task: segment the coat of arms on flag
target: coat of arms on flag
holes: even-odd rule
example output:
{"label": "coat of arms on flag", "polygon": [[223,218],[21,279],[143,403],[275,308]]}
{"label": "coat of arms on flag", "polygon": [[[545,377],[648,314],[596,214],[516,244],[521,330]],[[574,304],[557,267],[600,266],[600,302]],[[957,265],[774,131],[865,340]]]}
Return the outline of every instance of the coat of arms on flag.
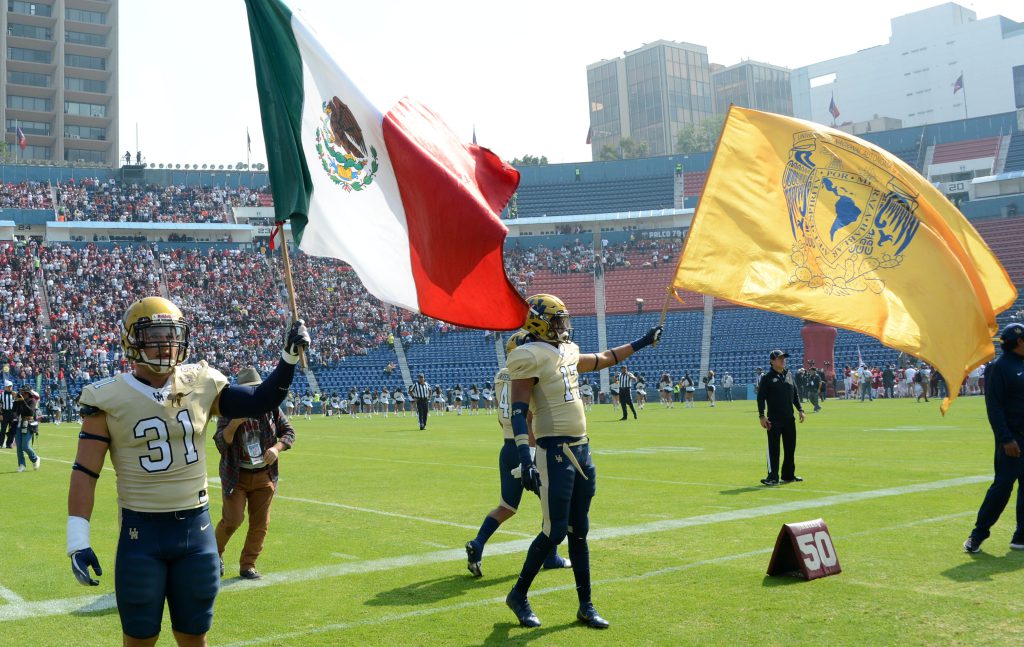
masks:
{"label": "coat of arms on flag", "polygon": [[884,281],[875,273],[879,268],[896,268],[903,262],[903,253],[914,237],[919,225],[915,213],[917,193],[896,177],[888,163],[870,150],[844,138],[808,131],[796,134],[782,182],[789,209],[790,221],[795,242],[792,257],[795,267],[791,282],[822,289],[828,294],[839,296],[868,289],[877,294],[884,290]]}
{"label": "coat of arms on flag", "polygon": [[323,102],[323,116],[319,127],[316,132],[316,149],[323,167],[333,182],[340,185],[347,191],[359,191],[372,183],[374,176],[379,168],[377,150],[372,146],[367,147],[363,137],[362,131],[351,110],[335,96],[330,102]]}

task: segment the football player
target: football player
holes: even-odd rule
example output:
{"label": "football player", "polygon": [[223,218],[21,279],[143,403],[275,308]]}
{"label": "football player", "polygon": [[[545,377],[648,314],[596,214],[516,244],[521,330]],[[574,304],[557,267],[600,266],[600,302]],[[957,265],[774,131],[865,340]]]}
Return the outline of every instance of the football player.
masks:
{"label": "football player", "polygon": [[302,320],[298,320],[287,330],[282,360],[260,386],[229,385],[225,376],[205,363],[185,364],[190,345],[189,326],[179,308],[165,298],[147,297],[130,305],[121,323],[121,344],[127,359],[134,363],[133,371],[91,383],[80,395],[82,424],[68,495],[67,550],[75,577],[84,585],[96,586],[102,570],[90,543],[90,520],[94,505],[96,484],[108,451],[115,471],[121,525],[113,581],[125,645],[154,645],[159,635],[165,599],[169,608],[173,633],[179,645],[204,645],[212,622],[214,602],[220,588],[220,565],[208,505],[205,425],[212,414],[229,418],[253,418],[275,409],[286,396],[300,352],[311,342]]}
{"label": "football player", "polygon": [[[584,411],[578,385],[578,373],[595,371],[615,365],[639,350],[658,342],[662,333],[661,326],[654,327],[634,342],[601,352],[582,354],[573,340],[570,314],[561,298],[548,294],[539,294],[527,299],[529,309],[523,328],[537,340],[515,348],[508,354],[507,365],[511,382],[511,424],[519,457],[523,487],[540,494],[544,529],[534,540],[528,552],[518,580],[505,601],[523,627],[538,627],[541,623],[532,610],[527,596],[530,585],[553,548],[568,536],[568,550],[574,574],[579,603],[577,620],[593,628],[607,628],[610,624],[598,614],[592,602],[589,551],[586,539],[589,527],[589,507],[595,492],[596,471],[591,458]],[[532,405],[536,458],[530,455],[528,418]]]}
{"label": "football player", "polygon": [[[511,423],[510,379],[508,368],[502,368],[496,375],[494,381],[499,404],[498,413],[499,424],[503,432],[504,443],[499,455],[500,497],[499,505],[487,514],[475,538],[466,544],[467,568],[476,577],[482,577],[481,565],[484,547],[486,543],[500,525],[515,515],[523,494],[523,485],[519,474],[520,462]],[[571,566],[571,561],[558,556],[556,544],[551,550],[543,565],[545,569],[567,568]],[[526,331],[521,330],[511,335],[506,345],[506,353],[519,346],[533,340]],[[535,442],[528,423],[528,436],[531,454],[534,450]]]}

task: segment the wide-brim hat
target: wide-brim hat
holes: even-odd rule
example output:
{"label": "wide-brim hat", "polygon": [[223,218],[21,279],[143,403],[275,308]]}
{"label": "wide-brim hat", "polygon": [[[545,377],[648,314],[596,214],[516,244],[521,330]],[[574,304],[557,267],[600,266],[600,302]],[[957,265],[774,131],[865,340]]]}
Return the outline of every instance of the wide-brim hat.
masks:
{"label": "wide-brim hat", "polygon": [[254,386],[262,383],[262,379],[258,371],[253,367],[247,367],[238,373],[237,378],[237,383],[241,386]]}

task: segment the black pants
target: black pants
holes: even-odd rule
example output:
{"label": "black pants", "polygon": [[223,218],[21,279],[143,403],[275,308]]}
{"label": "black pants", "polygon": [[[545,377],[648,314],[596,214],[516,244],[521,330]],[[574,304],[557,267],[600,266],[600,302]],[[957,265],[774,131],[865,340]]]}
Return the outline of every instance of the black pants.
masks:
{"label": "black pants", "polygon": [[781,481],[792,480],[795,473],[796,421],[791,418],[787,420],[770,420],[770,427],[767,432],[768,440],[768,478],[778,480],[780,476],[779,465],[780,439],[784,453],[781,469]]}
{"label": "black pants", "polygon": [[619,400],[622,411],[622,420],[627,419],[627,405],[632,412],[635,420],[637,417],[633,403],[631,394],[629,390],[620,390],[619,396]]}
{"label": "black pants", "polygon": [[0,413],[0,446],[9,447],[13,445],[17,428],[17,419],[13,412],[5,412]]}
{"label": "black pants", "polygon": [[416,398],[416,405],[420,428],[424,429],[426,425],[429,408],[427,399],[421,398]]}
{"label": "black pants", "polygon": [[[1024,540],[1024,478],[1024,457],[1013,458],[1006,454],[1001,444],[997,442],[995,450],[994,471],[994,481],[988,490],[978,513],[975,527],[971,534],[973,538],[980,542],[988,538],[990,534],[990,529],[996,522],[1005,508],[1012,494],[1014,485],[1018,484],[1018,493],[1016,505],[1015,530],[1012,540],[1016,543]],[[1018,444],[1024,442],[1017,436]]]}

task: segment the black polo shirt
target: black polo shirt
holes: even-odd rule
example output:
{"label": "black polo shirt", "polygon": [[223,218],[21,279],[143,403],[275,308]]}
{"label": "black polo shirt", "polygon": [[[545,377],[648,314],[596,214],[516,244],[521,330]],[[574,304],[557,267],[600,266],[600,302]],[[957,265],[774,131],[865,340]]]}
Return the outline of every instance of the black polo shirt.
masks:
{"label": "black polo shirt", "polygon": [[759,417],[764,417],[767,403],[767,416],[768,420],[785,421],[794,420],[793,408],[802,411],[800,404],[796,387],[787,369],[780,374],[773,369],[767,372],[762,376],[758,386],[757,401]]}

